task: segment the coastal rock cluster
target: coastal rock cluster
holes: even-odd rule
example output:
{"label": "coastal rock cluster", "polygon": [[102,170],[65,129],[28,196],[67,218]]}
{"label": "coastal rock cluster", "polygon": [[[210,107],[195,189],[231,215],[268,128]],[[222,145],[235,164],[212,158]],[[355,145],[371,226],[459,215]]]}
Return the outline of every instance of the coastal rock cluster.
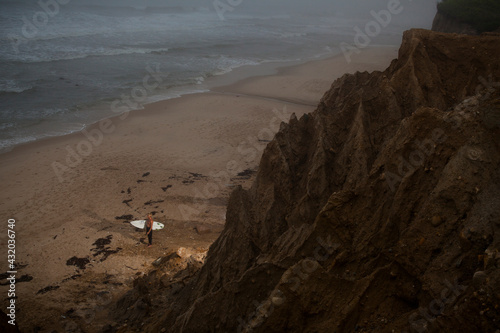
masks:
{"label": "coastal rock cluster", "polygon": [[203,265],[194,260],[170,282],[163,277],[161,268],[137,280],[136,285],[111,311],[117,324],[108,326],[107,331],[202,332],[493,332],[500,326],[500,162],[500,40],[498,36],[452,35],[417,29],[405,32],[399,55],[384,72],[347,74],[334,82],[313,113],[282,123],[280,131],[264,152],[255,181],[250,190],[236,189],[229,200],[224,231],[210,248]]}

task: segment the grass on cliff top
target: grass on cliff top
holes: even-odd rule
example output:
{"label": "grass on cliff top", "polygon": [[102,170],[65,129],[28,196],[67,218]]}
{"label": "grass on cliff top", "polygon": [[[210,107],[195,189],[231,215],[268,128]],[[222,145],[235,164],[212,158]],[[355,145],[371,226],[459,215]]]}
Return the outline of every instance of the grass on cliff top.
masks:
{"label": "grass on cliff top", "polygon": [[437,6],[440,13],[446,16],[454,18],[462,22],[472,25],[479,33],[487,31],[494,31],[500,27],[500,0],[444,0],[437,5]]}

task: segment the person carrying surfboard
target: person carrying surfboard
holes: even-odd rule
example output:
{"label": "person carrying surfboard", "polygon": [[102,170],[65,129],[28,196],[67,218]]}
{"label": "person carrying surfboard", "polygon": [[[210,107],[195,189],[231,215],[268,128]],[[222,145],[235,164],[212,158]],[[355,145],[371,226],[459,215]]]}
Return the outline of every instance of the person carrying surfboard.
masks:
{"label": "person carrying surfboard", "polygon": [[148,237],[148,243],[149,241],[148,247],[150,247],[152,246],[152,242],[153,224],[154,223],[153,220],[152,216],[149,212],[147,215],[147,216],[145,228],[146,230],[146,234]]}

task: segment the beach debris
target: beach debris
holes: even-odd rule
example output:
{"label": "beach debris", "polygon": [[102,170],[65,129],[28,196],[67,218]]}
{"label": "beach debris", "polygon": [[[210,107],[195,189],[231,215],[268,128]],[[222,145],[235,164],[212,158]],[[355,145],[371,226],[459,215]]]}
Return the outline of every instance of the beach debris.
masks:
{"label": "beach debris", "polygon": [[16,283],[24,282],[28,282],[34,279],[33,278],[31,275],[25,274],[23,275],[18,279],[16,279]]}
{"label": "beach debris", "polygon": [[112,248],[105,246],[110,244],[113,237],[113,235],[108,235],[107,237],[98,239],[91,245],[95,245],[95,247],[90,250],[94,252],[93,256],[96,257],[99,255],[102,255],[100,262],[102,262],[106,260],[111,254],[113,254],[117,253],[123,249],[119,247],[118,246],[115,250],[111,250],[111,249]]}
{"label": "beach debris", "polygon": [[256,171],[254,170],[249,169],[245,169],[244,171],[238,173],[237,175],[238,179],[250,179],[252,175],[256,173]]}
{"label": "beach debris", "polygon": [[[113,283],[112,278],[116,277],[114,275],[106,274],[104,281],[102,283],[106,285],[110,284],[115,286],[119,286],[124,284],[120,282],[114,282]],[[107,291],[102,291],[97,293],[98,296],[102,297],[105,295],[109,295],[109,292]]]}
{"label": "beach debris", "polygon": [[92,245],[94,245],[97,247],[94,249],[103,249],[105,245],[107,245],[111,243],[111,238],[112,240],[113,235],[109,235],[105,238],[100,238],[95,241]]}
{"label": "beach debris", "polygon": [[79,277],[81,277],[81,274],[77,274],[73,275],[69,277],[62,280],[63,283],[68,281],[70,280],[74,280],[78,278]]}
{"label": "beach debris", "polygon": [[178,178],[185,179],[181,181],[184,184],[191,184],[195,182],[193,181],[201,180],[208,177],[198,173],[189,172],[189,176],[188,178],[175,176],[169,177],[169,179],[180,179]]}
{"label": "beach debris", "polygon": [[115,217],[116,220],[126,220],[128,223],[128,221],[132,221],[134,219],[133,215],[129,214],[126,215],[118,216]]}
{"label": "beach debris", "polygon": [[[15,283],[26,282],[28,282],[34,279],[33,278],[31,275],[25,274],[26,275],[22,275],[20,278],[16,278],[15,281]],[[8,280],[7,282],[1,283],[0,282],[0,286],[4,286],[12,284],[10,283],[12,282]]]}
{"label": "beach debris", "polygon": [[127,199],[129,200],[124,200],[121,202],[127,205],[127,206],[131,207],[129,203],[134,200],[132,199]]}
{"label": "beach debris", "polygon": [[203,175],[198,173],[189,172],[189,174],[197,180],[200,180],[202,178],[207,178]]}
{"label": "beach debris", "polygon": [[157,201],[151,200],[149,201],[144,203],[144,205],[151,205],[159,203],[163,203],[165,201],[163,200],[159,200]]}
{"label": "beach debris", "polygon": [[162,187],[160,188],[164,191],[162,192],[166,192],[170,187],[171,189],[172,185],[168,185],[164,187]]}
{"label": "beach debris", "polygon": [[48,286],[46,287],[41,289],[36,292],[37,295],[42,294],[44,294],[50,291],[56,290],[60,288],[60,286]]}
{"label": "beach debris", "polygon": [[107,166],[109,167],[104,167],[99,170],[106,171],[117,171],[121,170],[115,167]]}
{"label": "beach debris", "polygon": [[88,257],[80,258],[74,256],[67,260],[66,265],[68,266],[72,266],[70,265],[76,266],[81,269],[83,270],[87,267],[85,266],[90,263],[90,259]]}
{"label": "beach debris", "polygon": [[143,174],[142,177],[146,177],[150,175],[150,172],[147,172]]}
{"label": "beach debris", "polygon": [[[28,266],[28,264],[24,264],[18,263],[19,264],[15,265],[16,270],[18,271]],[[8,278],[11,274],[9,273],[3,273],[1,274],[0,275],[0,280],[3,280]],[[0,285],[2,285],[1,282]]]}

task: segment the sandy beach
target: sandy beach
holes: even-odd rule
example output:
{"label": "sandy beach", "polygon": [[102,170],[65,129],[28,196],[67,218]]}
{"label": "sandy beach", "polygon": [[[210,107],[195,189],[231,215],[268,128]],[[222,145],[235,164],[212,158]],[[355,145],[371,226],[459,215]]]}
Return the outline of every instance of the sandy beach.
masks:
{"label": "sandy beach", "polygon": [[[17,285],[18,320],[21,329],[65,329],[71,324],[67,314],[85,312],[89,317],[87,325],[92,332],[92,309],[104,301],[99,292],[108,291],[107,298],[115,297],[127,290],[136,276],[152,269],[152,262],[160,256],[186,248],[188,252],[205,253],[222,229],[225,219],[225,205],[234,185],[250,186],[264,148],[278,130],[281,122],[287,121],[294,112],[297,117],[313,111],[334,80],[347,72],[384,70],[397,55],[398,46],[364,49],[349,65],[342,55],[281,69],[274,75],[251,77],[253,68],[242,68],[229,75],[241,78],[238,82],[212,88],[208,93],[194,94],[146,105],[144,109],[102,121],[81,132],[24,145],[0,156],[0,175],[3,189],[0,193],[0,211],[4,221],[0,242],[3,249],[7,248],[7,219],[15,219],[17,278],[23,278]],[[152,248],[146,246],[147,238],[142,230],[135,230],[128,222],[132,219],[144,219],[148,212],[153,212],[155,220],[165,224],[165,229],[154,233]],[[4,295],[2,305],[6,305],[7,285],[1,285],[0,292]],[[214,82],[224,83],[224,78],[215,78]],[[6,272],[6,257],[1,272]],[[6,276],[2,276],[1,284],[6,284]]]}

